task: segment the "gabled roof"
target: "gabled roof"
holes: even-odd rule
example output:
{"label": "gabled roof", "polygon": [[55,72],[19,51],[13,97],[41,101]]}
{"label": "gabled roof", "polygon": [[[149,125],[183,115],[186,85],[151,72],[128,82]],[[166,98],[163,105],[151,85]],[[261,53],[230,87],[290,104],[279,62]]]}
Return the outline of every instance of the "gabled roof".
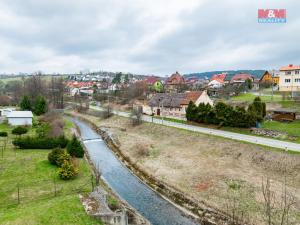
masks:
{"label": "gabled roof", "polygon": [[294,66],[293,64],[289,64],[291,65],[281,67],[280,70],[281,71],[298,70],[300,70],[300,65],[298,66]]}
{"label": "gabled roof", "polygon": [[214,80],[216,80],[220,82],[220,83],[224,83],[225,79],[227,75],[227,73],[224,73],[220,74],[214,74],[211,79],[211,81]]}
{"label": "gabled roof", "polygon": [[152,85],[157,81],[159,81],[159,78],[154,76],[151,76],[146,78],[145,77],[144,82],[148,85]]}
{"label": "gabled roof", "polygon": [[244,73],[240,73],[242,74],[236,74],[231,78],[231,82],[236,81],[246,81],[248,79],[253,79],[252,75]]}
{"label": "gabled roof", "polygon": [[169,107],[178,108],[182,106],[180,105],[185,105],[189,104],[190,101],[196,102],[199,97],[201,96],[202,92],[200,91],[190,91],[192,92],[180,93],[160,93],[153,96],[149,102],[149,106],[154,107],[160,106]]}
{"label": "gabled roof", "polygon": [[180,75],[176,70],[176,73],[172,74],[166,81],[165,83],[168,85],[169,84],[181,84],[185,83],[185,81],[182,75]]}
{"label": "gabled roof", "polygon": [[7,116],[7,118],[32,118],[33,116],[32,112],[30,111],[14,111],[10,112]]}

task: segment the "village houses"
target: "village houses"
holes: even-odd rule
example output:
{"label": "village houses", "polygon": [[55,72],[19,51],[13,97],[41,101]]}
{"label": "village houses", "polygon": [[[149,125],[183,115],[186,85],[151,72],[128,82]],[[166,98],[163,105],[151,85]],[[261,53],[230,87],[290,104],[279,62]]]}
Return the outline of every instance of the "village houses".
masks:
{"label": "village houses", "polygon": [[149,115],[161,116],[165,117],[182,119],[186,119],[186,110],[190,101],[194,102],[197,106],[201,103],[213,105],[213,102],[208,95],[206,91],[188,91],[184,93],[159,93],[153,96],[148,103],[148,105],[143,105],[143,113]]}

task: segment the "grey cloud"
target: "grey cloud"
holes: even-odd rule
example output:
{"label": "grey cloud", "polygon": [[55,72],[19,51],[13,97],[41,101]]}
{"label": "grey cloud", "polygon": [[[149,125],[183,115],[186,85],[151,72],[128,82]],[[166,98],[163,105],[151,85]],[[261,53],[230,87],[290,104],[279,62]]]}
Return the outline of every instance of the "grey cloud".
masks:
{"label": "grey cloud", "polygon": [[[163,10],[159,0],[145,1],[149,5],[143,5],[143,1],[133,0],[114,0],[110,1],[96,0],[55,0],[49,1],[29,0],[25,1],[19,0],[10,1],[6,0],[0,3],[8,14],[6,23],[14,26],[0,25],[0,45],[7,46],[0,54],[1,59],[5,58],[10,59],[0,64],[0,72],[16,72],[20,71],[29,72],[40,69],[46,72],[74,72],[84,68],[107,69],[117,71],[121,70],[147,74],[154,73],[162,75],[178,70],[184,73],[210,70],[248,68],[277,68],[282,65],[289,63],[299,64],[300,58],[299,54],[300,48],[297,43],[300,38],[299,30],[300,16],[297,9],[300,5],[299,1],[288,0],[275,3],[269,0],[263,2],[259,0],[237,1],[232,0],[218,1],[199,0],[199,4],[195,4],[196,0],[178,1]],[[257,8],[287,8],[288,22],[284,24],[257,24]]]}

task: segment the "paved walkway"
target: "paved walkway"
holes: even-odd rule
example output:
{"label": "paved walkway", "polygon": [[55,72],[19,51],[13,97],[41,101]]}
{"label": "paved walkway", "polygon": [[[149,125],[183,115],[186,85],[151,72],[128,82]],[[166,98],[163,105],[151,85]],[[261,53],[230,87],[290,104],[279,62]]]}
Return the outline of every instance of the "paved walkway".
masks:
{"label": "paved walkway", "polygon": [[[256,144],[272,147],[281,149],[294,151],[299,152],[300,152],[300,144],[284,141],[268,138],[249,135],[236,133],[232,132],[219,130],[191,125],[174,122],[159,119],[144,115],[143,118],[142,116],[143,121],[150,122],[157,124],[161,124],[167,126],[184,129],[187,130],[218,136],[235,140],[243,141]],[[120,116],[126,117],[130,117],[130,113],[113,110],[113,113]],[[99,107],[91,106],[89,107],[95,110],[103,110]]]}

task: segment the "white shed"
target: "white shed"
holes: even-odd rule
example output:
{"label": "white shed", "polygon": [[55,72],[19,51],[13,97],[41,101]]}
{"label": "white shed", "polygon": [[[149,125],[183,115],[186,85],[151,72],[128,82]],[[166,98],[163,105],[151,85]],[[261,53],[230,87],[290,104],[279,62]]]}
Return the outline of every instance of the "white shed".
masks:
{"label": "white shed", "polygon": [[32,123],[33,115],[31,111],[12,111],[7,115],[8,123],[13,126],[24,125],[32,125]]}

